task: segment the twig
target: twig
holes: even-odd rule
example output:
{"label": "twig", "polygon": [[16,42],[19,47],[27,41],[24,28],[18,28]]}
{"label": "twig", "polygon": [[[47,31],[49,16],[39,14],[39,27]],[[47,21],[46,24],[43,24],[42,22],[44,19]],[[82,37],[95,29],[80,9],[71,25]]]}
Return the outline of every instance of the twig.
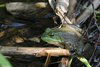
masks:
{"label": "twig", "polygon": [[[91,42],[91,41],[85,38],[82,39],[84,40],[91,43],[96,44],[96,42],[94,41]],[[100,45],[100,43],[97,44]]]}
{"label": "twig", "polygon": [[96,44],[95,43],[95,47],[91,57],[89,60],[89,63],[91,63],[91,59],[92,60],[96,50],[98,45],[98,43],[100,39],[100,35],[99,33],[99,37]]}
{"label": "twig", "polygon": [[92,4],[93,12],[95,24],[97,27],[100,33],[100,31],[99,27],[96,21],[96,16],[95,12],[94,5],[91,0],[90,1]]}
{"label": "twig", "polygon": [[51,56],[49,53],[45,62],[44,67],[48,67],[48,66]]}
{"label": "twig", "polygon": [[85,32],[84,31],[84,35],[87,34],[88,30],[92,23],[93,18],[92,18]]}

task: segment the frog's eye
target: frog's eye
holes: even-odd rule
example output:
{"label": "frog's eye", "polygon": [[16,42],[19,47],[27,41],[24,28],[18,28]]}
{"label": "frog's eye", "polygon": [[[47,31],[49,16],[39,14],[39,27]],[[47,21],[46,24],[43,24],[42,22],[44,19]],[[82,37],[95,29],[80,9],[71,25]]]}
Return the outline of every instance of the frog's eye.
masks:
{"label": "frog's eye", "polygon": [[53,37],[55,35],[52,33],[48,36]]}

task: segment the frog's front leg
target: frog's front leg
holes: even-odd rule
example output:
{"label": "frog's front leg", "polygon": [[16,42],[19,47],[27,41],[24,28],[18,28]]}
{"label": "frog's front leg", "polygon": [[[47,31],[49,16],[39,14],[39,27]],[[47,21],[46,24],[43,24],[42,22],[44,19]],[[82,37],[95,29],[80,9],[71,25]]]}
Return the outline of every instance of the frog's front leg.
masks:
{"label": "frog's front leg", "polygon": [[81,56],[84,48],[84,43],[81,41],[80,41],[75,52],[76,52],[77,55]]}
{"label": "frog's front leg", "polygon": [[86,44],[85,45],[83,49],[83,52],[85,52],[90,49],[92,49],[90,47],[92,46],[88,43]]}
{"label": "frog's front leg", "polygon": [[78,47],[76,51],[79,56],[83,56],[84,55],[88,52],[90,53],[91,52],[90,49],[92,49],[90,44],[88,43],[86,44],[82,44],[79,46]]}

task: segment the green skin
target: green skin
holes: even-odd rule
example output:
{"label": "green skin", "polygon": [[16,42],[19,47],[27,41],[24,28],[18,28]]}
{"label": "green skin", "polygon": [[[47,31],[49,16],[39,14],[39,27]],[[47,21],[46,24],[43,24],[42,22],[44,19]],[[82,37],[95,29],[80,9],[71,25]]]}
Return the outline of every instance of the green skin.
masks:
{"label": "green skin", "polygon": [[41,37],[42,40],[47,42],[47,43],[56,45],[57,46],[63,47],[70,50],[70,51],[74,51],[73,55],[74,54],[82,55],[82,51],[83,52],[88,49],[88,48],[87,44],[86,47],[83,43],[83,41],[81,37],[81,34],[73,28],[71,26],[67,25],[61,28],[47,28],[46,30]]}

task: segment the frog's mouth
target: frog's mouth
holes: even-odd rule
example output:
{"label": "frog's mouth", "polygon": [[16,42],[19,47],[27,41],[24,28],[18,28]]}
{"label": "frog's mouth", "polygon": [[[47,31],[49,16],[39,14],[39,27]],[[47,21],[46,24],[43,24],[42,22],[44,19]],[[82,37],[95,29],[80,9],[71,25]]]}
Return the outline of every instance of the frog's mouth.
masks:
{"label": "frog's mouth", "polygon": [[50,36],[43,36],[40,38],[44,41],[50,41],[57,42],[61,42],[61,39],[53,38],[48,37]]}
{"label": "frog's mouth", "polygon": [[47,37],[41,37],[42,40],[48,42],[46,43],[52,44],[57,46],[61,46],[61,42],[63,41],[55,39],[54,39]]}
{"label": "frog's mouth", "polygon": [[52,44],[56,46],[62,47],[60,46],[62,46],[61,43],[58,42],[54,42],[46,41],[47,43]]}

